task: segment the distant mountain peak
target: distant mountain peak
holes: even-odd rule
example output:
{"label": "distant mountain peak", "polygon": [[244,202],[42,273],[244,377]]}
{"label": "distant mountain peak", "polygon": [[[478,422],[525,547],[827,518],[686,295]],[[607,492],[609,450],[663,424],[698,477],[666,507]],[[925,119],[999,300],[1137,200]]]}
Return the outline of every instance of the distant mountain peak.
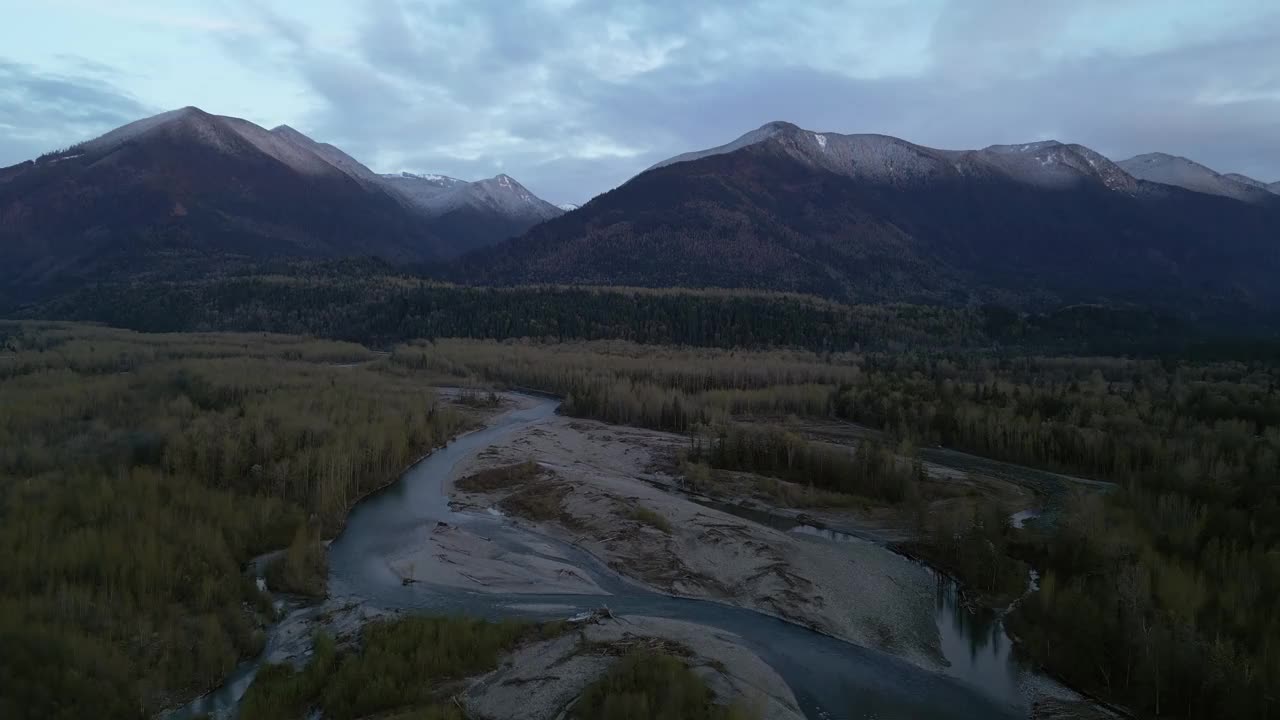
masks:
{"label": "distant mountain peak", "polygon": [[882,134],[845,134],[807,130],[788,122],[774,120],[724,145],[680,155],[655,165],[651,169],[738,151],[746,148],[771,146],[786,156],[810,166],[864,181],[894,185],[927,183],[935,180],[1001,176],[1026,184],[1041,187],[1065,187],[1080,183],[1098,183],[1114,191],[1135,192],[1137,182],[1108,158],[1084,146],[1049,140],[1010,145],[992,145],[982,150],[960,151],[930,148]]}
{"label": "distant mountain peak", "polygon": [[517,181],[507,174],[498,174],[491,178],[479,181],[478,183],[490,184],[498,188],[515,193],[520,194],[529,195],[528,191]]}
{"label": "distant mountain peak", "polygon": [[1052,139],[1020,144],[996,145],[991,145],[983,150],[996,153],[1034,153],[1055,148],[1063,147],[1064,143]]}
{"label": "distant mountain peak", "polygon": [[1268,191],[1258,182],[1243,176],[1234,177],[1221,174],[1206,166],[1184,157],[1161,152],[1153,152],[1135,156],[1117,164],[1138,179],[1161,184],[1179,187],[1196,192],[1221,196],[1249,202],[1269,201]]}
{"label": "distant mountain peak", "polygon": [[1238,173],[1228,173],[1221,176],[1223,177],[1256,188],[1264,190],[1268,190],[1268,185],[1265,183],[1245,175]]}
{"label": "distant mountain peak", "polygon": [[758,130],[762,130],[780,133],[785,132],[803,132],[804,130],[797,125],[788,121],[776,120],[764,124]]}
{"label": "distant mountain peak", "polygon": [[493,243],[519,234],[536,224],[561,214],[562,210],[540,199],[509,175],[502,173],[490,178],[471,182],[443,175],[401,172],[379,175],[381,182],[396,193],[455,242],[450,252],[456,253]]}

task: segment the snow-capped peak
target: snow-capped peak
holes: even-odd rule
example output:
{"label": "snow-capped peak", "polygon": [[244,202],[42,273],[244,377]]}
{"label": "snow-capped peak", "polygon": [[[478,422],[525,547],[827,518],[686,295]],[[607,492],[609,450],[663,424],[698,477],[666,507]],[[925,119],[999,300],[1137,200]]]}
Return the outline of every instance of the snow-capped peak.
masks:
{"label": "snow-capped peak", "polygon": [[571,212],[580,208],[581,206],[577,204],[571,203],[561,203],[556,206],[560,209],[566,212]]}
{"label": "snow-capped peak", "polygon": [[1184,157],[1157,152],[1139,155],[1118,164],[1136,178],[1151,182],[1175,186],[1201,193],[1212,194],[1247,201],[1264,201],[1268,199],[1267,190],[1244,181],[1218,173],[1212,169]]}
{"label": "snow-capped peak", "polygon": [[985,151],[993,153],[1010,154],[1014,153],[1025,154],[1032,154],[1055,148],[1062,147],[1063,143],[1053,139],[1020,144],[998,145],[992,145],[985,148]]}

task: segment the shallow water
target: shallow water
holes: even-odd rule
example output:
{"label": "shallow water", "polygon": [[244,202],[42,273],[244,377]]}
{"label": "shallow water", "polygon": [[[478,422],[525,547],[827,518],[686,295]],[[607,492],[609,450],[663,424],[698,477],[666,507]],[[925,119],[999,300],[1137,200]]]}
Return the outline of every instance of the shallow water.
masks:
{"label": "shallow water", "polygon": [[[534,407],[507,415],[492,426],[464,436],[415,465],[400,481],[359,503],[350,514],[346,528],[329,548],[331,596],[360,598],[375,607],[433,613],[458,613],[490,618],[506,617],[561,618],[606,604],[618,614],[642,614],[704,624],[735,633],[789,683],[807,717],[894,720],[938,718],[978,719],[1026,717],[1025,701],[1019,690],[1022,671],[1013,657],[1007,637],[995,616],[972,613],[960,604],[954,583],[939,577],[935,615],[943,653],[951,667],[932,673],[886,653],[847,643],[762,614],[709,601],[674,598],[649,591],[621,577],[581,550],[511,525],[498,515],[454,513],[441,486],[457,463],[516,430],[553,416],[558,403],[541,399]],[[539,549],[551,549],[590,575],[607,594],[596,596],[535,594],[499,596],[421,584],[403,585],[381,557],[409,542],[415,533],[429,532],[438,521],[465,525],[507,547],[539,555]],[[257,663],[246,663],[217,691],[171,716],[177,719],[200,713],[229,714],[252,680]],[[755,519],[816,542],[868,542],[864,538],[760,513]]]}

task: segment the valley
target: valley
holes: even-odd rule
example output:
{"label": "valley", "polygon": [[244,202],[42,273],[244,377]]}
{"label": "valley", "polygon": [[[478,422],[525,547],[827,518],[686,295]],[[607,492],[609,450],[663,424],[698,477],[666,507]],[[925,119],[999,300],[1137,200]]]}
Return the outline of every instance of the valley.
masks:
{"label": "valley", "polygon": [[[706,508],[644,482],[647,448],[661,449],[673,439],[595,423],[583,428],[548,413],[555,403],[508,395],[508,404],[484,431],[464,438],[415,467],[399,484],[357,508],[348,527],[330,549],[330,596],[321,626],[335,632],[340,643],[356,633],[346,618],[401,611],[563,618],[575,613],[577,643],[565,638],[532,643],[499,662],[497,673],[484,675],[456,696],[470,718],[554,717],[609,666],[610,648],[642,643],[674,648],[728,700],[751,708],[751,717],[1012,717],[1047,703],[1082,705],[1079,696],[1017,667],[1005,653],[994,655],[989,666],[948,644],[966,636],[952,637],[951,614],[967,615],[930,572],[870,542],[830,542],[775,530]],[[559,497],[564,511],[547,516],[506,501],[530,487],[501,479],[506,453],[517,452],[561,471],[565,443],[596,447],[571,477],[582,502],[540,484],[551,480],[532,476],[538,496]],[[754,596],[735,586],[733,595],[708,595],[689,587],[728,586],[747,557],[762,547],[785,551],[794,570],[781,574],[788,583],[804,583],[804,596],[769,590]],[[697,603],[663,600],[672,594],[750,607],[820,629],[830,617],[847,624],[834,633],[855,636],[857,642],[820,641],[810,632]],[[652,576],[653,567],[687,566],[691,558],[685,551],[645,564],[654,531],[672,533],[670,545],[712,555],[712,561],[681,577],[682,589]],[[817,681],[795,673],[820,651],[840,670]],[[670,519],[665,532],[633,519],[637,508],[656,509]],[[303,662],[307,646],[281,644],[291,649],[268,654],[271,661]],[[490,506],[491,495],[459,491],[458,486],[490,488],[507,497]],[[593,540],[592,523],[613,529],[607,548]],[[931,688],[929,698],[912,698],[904,688],[921,684]],[[895,631],[915,635],[917,647],[894,638]],[[600,503],[621,509],[621,515],[598,511]],[[806,619],[805,615],[830,601],[836,605]],[[251,687],[245,701],[252,707],[259,689]],[[453,577],[441,567],[466,568]],[[608,607],[607,615],[591,615],[596,607]],[[837,578],[848,584],[822,587]],[[602,444],[598,432],[614,436]],[[855,648],[876,647],[869,655]],[[293,639],[306,635],[290,628]]]}
{"label": "valley", "polygon": [[[411,127],[469,129],[397,147],[352,141],[365,161],[287,125],[266,126],[188,106],[126,124],[0,171],[0,717],[148,720],[643,720],[1173,719],[1274,717],[1280,673],[1280,305],[1280,186],[1163,151],[1113,157],[1034,129],[1035,141],[950,150],[880,134],[825,132],[774,120],[723,144],[669,156],[615,143],[571,121],[557,128],[577,149],[527,145],[486,114]],[[649,166],[581,204],[547,202],[530,190],[565,172],[596,181]],[[350,130],[318,111],[299,126],[352,140]],[[511,150],[514,179],[484,143]],[[451,175],[418,170],[443,157]]]}
{"label": "valley", "polygon": [[[4,507],[25,507],[24,522],[5,525],[5,567],[16,569],[0,630],[20,651],[2,672],[52,672],[35,647],[63,647],[66,668],[115,666],[112,688],[63,684],[59,702],[72,706],[130,696],[151,715],[185,718],[242,707],[246,717],[279,717],[319,707],[335,718],[416,709],[454,717],[555,717],[612,673],[665,666],[723,711],[750,717],[1110,717],[1092,698],[1139,709],[1158,676],[1165,699],[1180,686],[1218,703],[1249,703],[1262,678],[1241,670],[1227,676],[1237,689],[1228,697],[1194,684],[1196,641],[1156,635],[1169,651],[1145,656],[1140,628],[1087,612],[1082,596],[1133,604],[1140,618],[1165,618],[1178,566],[1158,543],[1185,542],[1186,516],[1152,467],[1205,462],[1267,476],[1275,432],[1246,440],[1224,412],[1266,423],[1274,410],[1267,371],[1211,362],[1170,367],[1157,361],[1044,357],[1013,362],[984,357],[725,350],[606,342],[560,343],[441,340],[398,345],[384,355],[356,345],[268,335],[150,335],[83,325],[4,324]],[[435,643],[476,633],[497,643],[456,667],[420,666],[430,681],[353,694],[364,672],[412,673],[425,661],[392,641],[401,633],[427,632]],[[1109,686],[1098,668],[1076,663],[1103,629],[1132,649],[1130,686]],[[1264,502],[1217,504],[1215,514],[1252,512],[1261,525],[1220,524],[1206,516],[1191,522],[1221,538],[1267,524]],[[58,593],[115,614],[105,628],[154,627],[152,643],[103,631],[101,615],[68,612]],[[50,546],[31,545],[35,527],[82,528]],[[1205,420],[1173,433],[1153,429],[1170,413]],[[1197,560],[1206,574],[1233,555],[1216,549]],[[153,587],[168,588],[165,603],[120,602],[119,597],[155,598]],[[145,563],[122,562],[125,545],[144,549]],[[79,419],[50,434],[49,415]],[[174,555],[198,535],[202,555]],[[1200,605],[1205,628],[1217,622],[1210,605]],[[120,480],[103,483],[98,467],[112,468]],[[1241,478],[1237,492],[1267,492]],[[1265,617],[1266,603],[1236,606]],[[1243,660],[1250,640],[1233,639]],[[1102,543],[1118,537],[1122,555]]]}

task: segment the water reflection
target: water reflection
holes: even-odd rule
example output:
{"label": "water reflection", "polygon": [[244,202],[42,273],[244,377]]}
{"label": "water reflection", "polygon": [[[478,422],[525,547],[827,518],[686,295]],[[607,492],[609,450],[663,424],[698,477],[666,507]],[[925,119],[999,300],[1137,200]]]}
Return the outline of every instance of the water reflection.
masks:
{"label": "water reflection", "polygon": [[950,664],[947,673],[997,698],[1005,699],[1017,697],[1020,669],[1012,651],[1012,644],[1005,632],[999,616],[993,611],[968,608],[962,603],[956,582],[938,573],[935,594],[935,615],[944,656]]}

